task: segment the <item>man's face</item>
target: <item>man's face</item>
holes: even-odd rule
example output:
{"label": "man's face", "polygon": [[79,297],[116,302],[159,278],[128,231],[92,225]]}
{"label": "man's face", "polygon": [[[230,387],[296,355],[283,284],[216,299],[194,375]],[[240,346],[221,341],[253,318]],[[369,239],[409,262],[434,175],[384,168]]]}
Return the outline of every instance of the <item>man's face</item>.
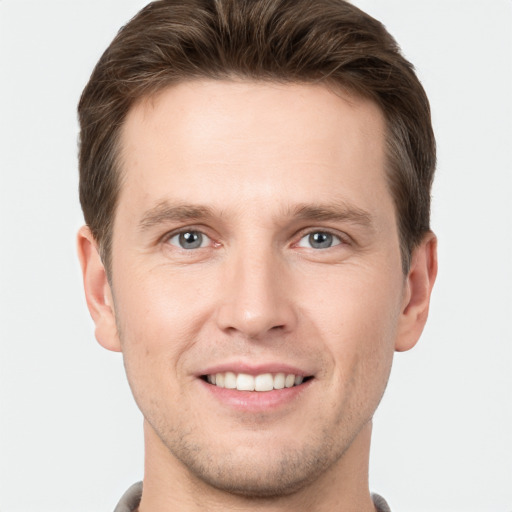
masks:
{"label": "man's face", "polygon": [[[112,267],[112,297],[129,383],[148,424],[150,449],[216,487],[244,494],[265,495],[292,491],[336,465],[369,423],[387,382],[406,294],[401,265],[396,215],[385,177],[385,123],[379,108],[370,101],[331,92],[324,86],[212,81],[196,81],[169,88],[153,99],[137,104],[129,114],[121,137],[123,180],[113,230]],[[257,387],[266,391],[249,391],[220,387],[224,386]],[[287,387],[296,378],[301,384]]]}

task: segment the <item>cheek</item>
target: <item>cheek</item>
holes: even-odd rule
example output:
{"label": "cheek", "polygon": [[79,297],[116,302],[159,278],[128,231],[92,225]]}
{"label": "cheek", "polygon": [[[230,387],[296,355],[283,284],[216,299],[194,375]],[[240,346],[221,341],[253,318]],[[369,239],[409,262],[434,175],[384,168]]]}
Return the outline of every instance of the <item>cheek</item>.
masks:
{"label": "cheek", "polygon": [[[164,271],[132,272],[131,278],[114,287],[116,293],[114,299],[116,317],[127,375],[137,400],[137,393],[140,388],[159,389],[159,393],[165,392],[162,387],[172,386],[176,376],[182,373],[185,356],[196,342],[206,307],[204,303],[205,298],[196,282],[192,283],[183,278]],[[159,384],[159,379],[164,379],[165,384]]]}
{"label": "cheek", "polygon": [[[376,272],[374,266],[346,265],[333,272],[331,268],[326,270],[323,276],[321,272],[316,273],[313,278],[308,280],[298,294],[304,314],[314,321],[317,328],[326,334],[327,339],[338,339],[348,346],[355,345],[370,348],[394,337],[401,307],[403,282],[401,276],[395,272]],[[317,284],[323,282],[323,287]]]}
{"label": "cheek", "polygon": [[307,314],[314,320],[316,329],[321,335],[334,372],[333,385],[339,389],[341,395],[346,397],[353,396],[355,400],[362,401],[367,400],[373,403],[379,400],[387,382],[392,362],[401,302],[401,275],[393,278],[383,273],[377,275],[360,268],[354,268],[338,278],[325,293],[316,297],[310,302],[311,308]]}
{"label": "cheek", "polygon": [[129,332],[131,338],[139,339],[148,337],[151,333],[150,342],[168,345],[170,338],[179,338],[197,323],[197,318],[200,313],[201,306],[205,300],[205,289],[201,287],[201,279],[187,279],[185,272],[169,271],[163,266],[159,268],[139,271],[130,268],[123,274],[133,276],[115,286],[116,294],[116,309],[117,317],[126,336]]}

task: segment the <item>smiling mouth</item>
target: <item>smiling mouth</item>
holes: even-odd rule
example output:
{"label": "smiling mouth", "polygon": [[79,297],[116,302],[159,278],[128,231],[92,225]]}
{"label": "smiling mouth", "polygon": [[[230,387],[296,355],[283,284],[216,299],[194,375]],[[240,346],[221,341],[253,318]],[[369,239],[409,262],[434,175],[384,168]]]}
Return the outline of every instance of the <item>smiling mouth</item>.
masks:
{"label": "smiling mouth", "polygon": [[207,375],[203,375],[201,378],[208,383],[217,387],[242,391],[246,391],[265,392],[298,386],[310,380],[313,377],[305,377],[301,375],[278,373],[274,374],[270,373],[266,373],[257,375],[229,372],[230,371]]}

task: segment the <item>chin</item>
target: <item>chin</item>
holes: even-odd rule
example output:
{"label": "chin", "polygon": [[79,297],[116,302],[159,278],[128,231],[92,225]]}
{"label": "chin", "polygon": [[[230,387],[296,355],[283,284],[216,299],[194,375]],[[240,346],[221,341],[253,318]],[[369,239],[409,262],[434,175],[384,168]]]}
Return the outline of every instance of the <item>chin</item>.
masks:
{"label": "chin", "polygon": [[300,447],[283,447],[279,450],[259,445],[257,450],[241,447],[231,450],[224,450],[221,455],[212,453],[206,448],[199,449],[191,447],[172,447],[172,452],[191,473],[201,482],[220,491],[249,498],[259,499],[283,497],[296,493],[313,482],[342,456],[344,449],[327,438],[324,438],[319,442]]}
{"label": "chin", "polygon": [[195,471],[196,475],[201,481],[218,490],[243,497],[264,499],[291,495],[307,486],[311,482],[315,480],[324,469],[325,461],[320,461],[316,464],[305,467],[302,459],[300,467],[294,457],[290,458],[284,458],[280,461],[274,461],[272,465],[267,463],[256,467],[253,463],[247,468],[247,463],[237,464],[230,461],[226,464],[212,466],[208,468],[203,468],[199,471]]}

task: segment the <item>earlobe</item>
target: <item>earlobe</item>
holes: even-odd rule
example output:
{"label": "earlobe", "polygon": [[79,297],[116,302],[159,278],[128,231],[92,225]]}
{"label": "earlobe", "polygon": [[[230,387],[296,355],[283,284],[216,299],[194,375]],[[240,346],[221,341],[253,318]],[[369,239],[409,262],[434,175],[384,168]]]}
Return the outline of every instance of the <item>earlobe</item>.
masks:
{"label": "earlobe", "polygon": [[405,351],[411,349],[417,342],[424,328],[428,315],[431,294],[437,273],[437,237],[430,231],[425,236],[421,244],[414,249],[411,260],[411,265],[404,288],[404,300],[402,306],[401,315],[395,347],[395,351]]}
{"label": "earlobe", "polygon": [[101,259],[96,242],[88,226],[84,226],[78,231],[77,242],[77,249],[82,271],[84,288],[88,308],[95,325],[95,335],[97,340],[104,348],[114,351],[122,351],[116,325],[114,308],[111,291],[104,266]]}

